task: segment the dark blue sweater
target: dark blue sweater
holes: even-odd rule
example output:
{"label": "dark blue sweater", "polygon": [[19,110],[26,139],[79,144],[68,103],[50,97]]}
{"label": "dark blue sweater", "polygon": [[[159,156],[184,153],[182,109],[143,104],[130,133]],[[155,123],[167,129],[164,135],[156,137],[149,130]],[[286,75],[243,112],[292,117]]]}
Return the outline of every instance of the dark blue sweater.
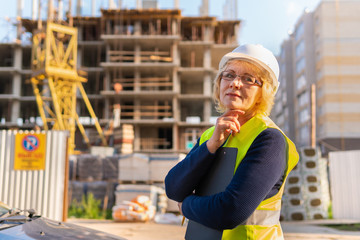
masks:
{"label": "dark blue sweater", "polygon": [[286,144],[285,139],[281,132],[276,129],[268,128],[259,134],[254,141],[238,167],[230,183],[223,192],[209,196],[198,196],[193,193],[203,178],[211,167],[215,154],[211,154],[207,149],[206,142],[199,146],[199,141],[196,145],[185,158],[169,171],[165,179],[165,183],[166,193],[169,198],[182,203],[182,211],[185,217],[211,228],[221,230],[234,228],[245,221],[250,216],[263,200],[274,196],[278,191],[283,183],[286,166]]}

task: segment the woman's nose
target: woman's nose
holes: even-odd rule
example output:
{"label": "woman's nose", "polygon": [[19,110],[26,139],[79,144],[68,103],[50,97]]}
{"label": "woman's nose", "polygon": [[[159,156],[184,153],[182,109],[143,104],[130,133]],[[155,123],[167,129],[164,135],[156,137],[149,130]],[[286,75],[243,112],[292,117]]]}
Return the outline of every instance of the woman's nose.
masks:
{"label": "woman's nose", "polygon": [[230,86],[234,88],[241,88],[239,87],[243,86],[243,84],[240,78],[238,77],[237,77],[232,81]]}

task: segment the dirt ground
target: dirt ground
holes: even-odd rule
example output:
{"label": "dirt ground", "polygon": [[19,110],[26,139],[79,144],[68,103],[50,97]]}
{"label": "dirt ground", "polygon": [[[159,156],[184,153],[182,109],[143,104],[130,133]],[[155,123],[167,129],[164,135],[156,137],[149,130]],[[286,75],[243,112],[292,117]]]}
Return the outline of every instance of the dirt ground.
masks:
{"label": "dirt ground", "polygon": [[[67,222],[105,232],[131,240],[177,240],[184,239],[186,228],[186,226],[183,226],[171,224],[160,224],[152,222],[144,223],[120,223],[109,220],[91,220],[69,219]],[[299,223],[282,223],[285,240],[351,240],[360,239],[360,232],[340,232],[332,229]]]}
{"label": "dirt ground", "polygon": [[82,220],[70,219],[67,222],[101,231],[105,232],[131,240],[177,240],[184,239],[186,228],[185,226],[176,225],[170,224],[160,224],[152,222],[144,223],[121,223],[110,221],[83,220]]}

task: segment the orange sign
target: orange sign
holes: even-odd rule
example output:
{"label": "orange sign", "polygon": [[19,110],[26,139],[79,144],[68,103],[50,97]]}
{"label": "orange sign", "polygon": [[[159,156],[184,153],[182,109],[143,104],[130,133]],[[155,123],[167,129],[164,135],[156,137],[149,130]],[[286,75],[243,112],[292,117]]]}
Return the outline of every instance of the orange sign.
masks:
{"label": "orange sign", "polygon": [[45,153],[46,149],[46,136],[44,133],[34,134],[27,134],[19,133],[21,134],[16,134],[15,139],[15,147],[14,166],[14,170],[45,170],[45,157],[46,157]]}

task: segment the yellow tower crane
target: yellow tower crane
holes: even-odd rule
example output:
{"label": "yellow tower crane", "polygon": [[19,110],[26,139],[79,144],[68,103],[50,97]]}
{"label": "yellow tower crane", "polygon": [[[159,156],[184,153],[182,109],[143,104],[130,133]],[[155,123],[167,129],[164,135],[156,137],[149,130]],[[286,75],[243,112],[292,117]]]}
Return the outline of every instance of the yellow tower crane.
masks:
{"label": "yellow tower crane", "polygon": [[84,89],[82,83],[87,82],[87,79],[78,75],[77,66],[77,29],[73,27],[65,26],[48,21],[46,25],[46,29],[41,29],[33,33],[32,60],[32,74],[31,81],[39,111],[45,130],[49,130],[50,126],[52,130],[68,130],[70,134],[69,139],[69,154],[73,154],[75,149],[75,133],[77,125],[84,138],[85,142],[90,146],[89,140],[85,133],[84,126],[79,122],[79,117],[76,111],[77,90],[79,90],[83,99],[102,141],[103,145],[107,145],[103,132]]}

